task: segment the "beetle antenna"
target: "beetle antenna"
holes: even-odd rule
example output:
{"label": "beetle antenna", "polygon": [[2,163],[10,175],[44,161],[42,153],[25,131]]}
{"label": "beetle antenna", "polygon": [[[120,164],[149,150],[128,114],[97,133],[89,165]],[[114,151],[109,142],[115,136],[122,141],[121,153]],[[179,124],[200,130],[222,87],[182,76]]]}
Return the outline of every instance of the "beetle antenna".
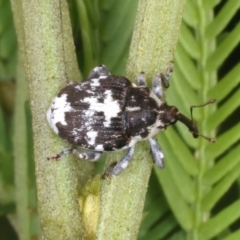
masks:
{"label": "beetle antenna", "polygon": [[211,99],[205,103],[201,105],[194,106],[190,106],[191,120],[193,123],[193,110],[194,108],[203,107],[209,104],[211,104],[215,102],[217,100],[215,99]]}
{"label": "beetle antenna", "polygon": [[214,143],[216,139],[208,137],[203,135],[199,133],[197,127],[194,122],[193,119],[193,108],[202,107],[206,106],[207,105],[215,102],[217,100],[215,99],[211,99],[205,103],[201,105],[193,106],[190,107],[191,119],[191,120],[179,112],[178,113],[178,120],[185,124],[189,129],[189,130],[193,135],[194,138],[197,138],[199,136],[203,138],[212,143]]}
{"label": "beetle antenna", "polygon": [[212,143],[215,143],[215,139],[210,137],[205,136],[197,132],[194,132],[190,131],[191,133],[199,136],[203,138]]}

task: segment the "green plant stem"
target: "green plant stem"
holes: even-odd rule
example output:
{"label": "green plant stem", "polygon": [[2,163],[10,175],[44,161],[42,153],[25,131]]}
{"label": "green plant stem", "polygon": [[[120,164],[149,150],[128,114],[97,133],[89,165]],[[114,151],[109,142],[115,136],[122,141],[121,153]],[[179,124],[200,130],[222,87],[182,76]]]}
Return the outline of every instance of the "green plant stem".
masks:
{"label": "green plant stem", "polygon": [[[116,177],[110,177],[103,181],[101,199],[99,223],[97,233],[97,239],[116,239],[120,240],[131,239],[136,239],[138,234],[139,227],[142,216],[142,212],[150,174],[151,173],[152,163],[149,152],[149,146],[145,143],[138,143],[136,148],[134,157],[128,169]],[[167,68],[173,60],[173,55],[176,47],[183,10],[184,0],[180,1],[176,0],[172,1],[162,0],[140,0],[139,3],[134,32],[127,67],[127,74],[130,79],[134,80],[141,71],[145,71],[147,77],[149,78],[159,73],[165,73]],[[106,163],[107,167],[112,161],[118,161],[122,157],[123,153],[109,154]]]}
{"label": "green plant stem", "polygon": [[[17,83],[15,112],[14,119],[14,161],[15,189],[16,204],[17,210],[17,228],[18,236],[20,240],[30,240],[32,236],[39,236],[39,225],[37,213],[36,193],[35,184],[34,186],[35,180],[33,174],[29,174],[30,171],[34,171],[34,169],[31,169],[28,160],[29,155],[27,149],[28,149],[27,128],[27,118],[25,108],[28,107],[27,102],[29,101],[27,87],[27,83],[23,75],[22,66],[18,65],[18,70],[17,77],[18,75]],[[32,201],[29,201],[31,196],[32,194]]]}
{"label": "green plant stem", "polygon": [[[212,71],[211,72],[207,71],[207,60],[209,56],[215,49],[215,40],[206,40],[205,32],[208,25],[212,22],[213,18],[213,10],[206,11],[203,6],[203,1],[199,0],[201,1],[196,1],[196,7],[198,12],[199,20],[199,31],[196,32],[201,51],[201,54],[198,62],[199,76],[201,76],[202,81],[201,92],[202,102],[209,100],[207,99],[208,89],[209,89],[216,84],[216,72]],[[213,159],[209,159],[206,154],[205,148],[209,143],[203,139],[201,139],[200,147],[199,152],[199,156],[201,156],[201,160],[197,162],[199,162],[199,173],[197,177],[196,182],[197,196],[195,204],[193,206],[193,214],[195,222],[193,228],[189,233],[188,239],[199,240],[199,226],[209,218],[210,214],[202,211],[202,200],[206,193],[211,189],[206,189],[203,182],[203,177],[205,173],[214,163]],[[206,129],[204,132],[204,127],[209,116],[216,106],[212,105],[206,108],[202,109],[202,117],[200,129],[202,134],[207,135]]]}
{"label": "green plant stem", "polygon": [[135,79],[137,74],[139,74],[143,70],[150,81],[154,74],[165,73],[170,64],[173,60],[173,56],[176,48],[176,44],[178,40],[180,24],[182,19],[183,7],[185,2],[184,0],[178,1],[167,1],[163,0],[159,1],[155,0],[148,1],[140,0],[138,12],[133,36],[130,51],[127,67],[127,74],[131,79]]}
{"label": "green plant stem", "polygon": [[[67,79],[74,81],[79,80],[80,76],[77,65],[72,38],[71,29],[67,5],[66,1],[60,1],[56,0],[52,1],[22,0],[11,0],[21,57],[24,66],[24,70],[28,83],[32,116],[32,121],[34,137],[34,152],[36,171],[35,170],[38,195],[38,210],[44,239],[77,239],[83,235],[83,228],[77,200],[78,192],[91,176],[93,167],[90,163],[68,157],[67,161],[65,156],[59,161],[47,161],[47,157],[54,155],[63,149],[67,145],[60,138],[54,135],[47,123],[46,116],[46,112],[52,99],[65,84]],[[24,219],[19,219],[19,221],[24,221]]]}

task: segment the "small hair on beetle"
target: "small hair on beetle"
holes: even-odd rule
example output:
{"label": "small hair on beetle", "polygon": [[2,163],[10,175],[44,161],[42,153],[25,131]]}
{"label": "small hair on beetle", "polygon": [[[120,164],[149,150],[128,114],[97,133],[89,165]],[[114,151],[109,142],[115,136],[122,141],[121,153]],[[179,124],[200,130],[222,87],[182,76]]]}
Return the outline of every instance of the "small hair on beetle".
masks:
{"label": "small hair on beetle", "polygon": [[178,120],[185,124],[189,129],[189,130],[193,135],[194,138],[197,138],[199,136],[203,138],[212,143],[215,143],[215,140],[216,139],[205,136],[198,132],[198,129],[196,125],[193,120],[193,110],[194,108],[203,107],[209,104],[215,103],[216,99],[210,99],[210,100],[203,104],[195,106],[191,106],[190,109],[191,116],[191,120],[186,117],[182,114],[178,112]]}

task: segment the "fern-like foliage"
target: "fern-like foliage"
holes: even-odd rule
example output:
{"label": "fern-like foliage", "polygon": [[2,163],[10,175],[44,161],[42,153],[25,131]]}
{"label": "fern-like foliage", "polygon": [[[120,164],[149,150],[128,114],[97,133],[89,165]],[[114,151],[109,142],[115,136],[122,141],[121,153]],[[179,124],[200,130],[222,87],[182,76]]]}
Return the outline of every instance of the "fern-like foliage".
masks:
{"label": "fern-like foliage", "polygon": [[129,50],[129,46],[135,18],[138,1],[115,1],[111,0],[97,1],[79,0],[75,2],[73,0],[70,4],[70,8],[74,34],[77,48],[77,53],[80,67],[83,72],[84,77],[86,77],[92,68],[99,64],[104,64],[115,74],[124,74],[126,62]]}
{"label": "fern-like foliage", "polygon": [[[171,81],[171,86],[167,93],[167,100],[169,104],[177,106],[182,113],[189,116],[189,106],[203,103],[212,98],[216,98],[217,103],[194,111],[194,117],[201,133],[216,138],[216,144],[211,144],[201,138],[195,140],[181,123],[176,124],[176,129],[170,128],[164,133],[159,135],[159,141],[164,150],[166,158],[166,167],[163,172],[156,169],[153,181],[154,190],[150,188],[146,210],[146,216],[143,221],[139,239],[155,240],[160,239],[183,239],[196,240],[223,239],[227,240],[240,239],[240,211],[239,186],[240,164],[240,123],[240,113],[239,109],[240,103],[239,91],[240,81],[240,64],[234,60],[234,51],[239,50],[240,34],[240,24],[231,22],[240,6],[240,1],[227,1],[219,4],[219,1],[205,1],[187,0],[175,60],[174,72]],[[164,195],[160,193],[162,188]]]}

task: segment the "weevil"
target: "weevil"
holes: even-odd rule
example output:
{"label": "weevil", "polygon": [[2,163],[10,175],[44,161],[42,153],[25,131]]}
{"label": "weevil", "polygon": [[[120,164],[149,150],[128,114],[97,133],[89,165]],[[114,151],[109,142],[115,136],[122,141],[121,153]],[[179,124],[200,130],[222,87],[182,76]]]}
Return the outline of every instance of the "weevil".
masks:
{"label": "weevil", "polygon": [[[126,77],[111,75],[107,68],[103,65],[99,65],[91,71],[86,81],[79,83],[71,83],[64,87],[53,100],[50,107],[47,112],[47,119],[54,132],[74,146],[81,147],[81,151],[74,147],[65,149],[52,158],[59,159],[63,154],[72,153],[83,159],[90,161],[96,161],[102,156],[103,152],[127,149],[126,153],[118,163],[111,168],[111,175],[117,175],[128,166],[131,159],[134,153],[134,147],[138,141],[146,140],[149,142],[154,162],[160,168],[164,168],[164,155],[161,148],[157,142],[153,137],[160,131],[164,130],[169,126],[174,124],[179,121],[186,125],[194,138],[201,136],[212,142],[215,140],[201,135],[192,119],[192,107],[191,110],[191,119],[187,118],[174,106],[169,106],[165,101],[161,100],[163,93],[162,84],[168,85],[168,79],[172,72],[170,68],[165,75],[159,74],[153,78],[153,87],[151,91],[147,86],[144,72],[137,77],[137,85],[129,81]],[[204,106],[215,101],[213,99],[200,106]]]}

